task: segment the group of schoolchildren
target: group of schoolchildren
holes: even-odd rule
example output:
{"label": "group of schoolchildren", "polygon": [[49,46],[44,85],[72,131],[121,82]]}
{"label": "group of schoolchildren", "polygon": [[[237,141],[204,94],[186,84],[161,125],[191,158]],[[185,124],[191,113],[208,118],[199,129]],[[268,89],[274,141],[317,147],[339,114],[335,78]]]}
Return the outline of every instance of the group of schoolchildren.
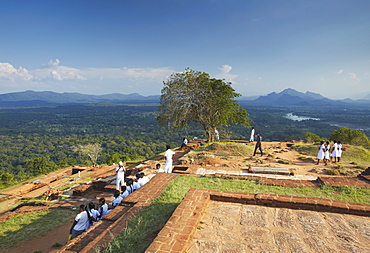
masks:
{"label": "group of schoolchildren", "polygon": [[96,221],[100,220],[105,215],[109,212],[108,206],[105,202],[105,198],[101,198],[100,200],[99,198],[99,206],[100,206],[98,210],[95,209],[95,205],[92,201],[88,205],[82,204],[80,205],[79,210],[80,213],[76,215],[74,222],[71,227],[70,231],[70,235],[69,239],[72,239],[80,235],[84,232]]}
{"label": "group of schoolchildren", "polygon": [[70,239],[74,238],[86,231],[94,222],[101,219],[114,208],[120,204],[122,200],[133,192],[141,187],[147,183],[149,179],[143,172],[136,174],[136,179],[134,180],[129,178],[125,179],[124,174],[126,170],[122,162],[118,162],[118,167],[115,168],[116,172],[116,189],[114,193],[114,198],[111,204],[111,208],[109,208],[107,203],[105,203],[105,198],[99,198],[99,209],[96,211],[95,206],[91,201],[88,205],[81,204],[79,208],[80,213],[76,216],[73,224],[70,230]]}
{"label": "group of schoolchildren", "polygon": [[327,167],[328,161],[331,161],[333,163],[340,162],[340,160],[342,153],[342,145],[340,141],[334,141],[334,143],[332,147],[330,147],[330,145],[329,141],[324,142],[323,140],[322,142],[321,140],[317,158],[318,159],[316,165],[318,165],[321,159]]}
{"label": "group of schoolchildren", "polygon": [[[87,205],[81,204],[79,208],[80,213],[76,217],[72,226],[70,230],[70,239],[74,238],[81,234],[89,228],[94,222],[99,220],[108,213],[114,208],[120,204],[122,200],[133,192],[141,187],[147,183],[149,179],[143,172],[136,174],[136,179],[125,178],[125,174],[126,170],[124,166],[122,161],[120,161],[115,169],[116,175],[116,189],[114,193],[114,199],[111,204],[111,209],[109,209],[108,204],[105,203],[105,199],[101,198],[99,201],[99,206],[100,206],[98,210],[95,209],[95,205],[92,202]],[[175,152],[171,150],[169,145],[166,145],[166,151],[164,157],[166,161],[163,170],[160,164],[156,164],[157,173],[171,173],[172,171],[173,156]],[[184,137],[182,148],[186,147],[188,140]]]}

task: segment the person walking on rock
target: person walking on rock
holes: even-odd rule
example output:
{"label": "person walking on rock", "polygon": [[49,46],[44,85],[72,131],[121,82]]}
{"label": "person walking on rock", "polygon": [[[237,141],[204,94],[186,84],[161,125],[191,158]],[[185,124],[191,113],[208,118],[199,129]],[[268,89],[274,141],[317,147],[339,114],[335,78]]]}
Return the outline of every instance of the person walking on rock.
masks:
{"label": "person walking on rock", "polygon": [[261,156],[263,156],[263,152],[261,143],[262,141],[262,137],[259,132],[258,134],[257,132],[256,137],[257,135],[256,140],[257,142],[256,143],[253,155],[254,156],[256,155],[257,149],[259,149],[261,153]]}
{"label": "person walking on rock", "polygon": [[324,141],[320,141],[320,144],[318,152],[317,159],[318,159],[316,165],[319,165],[320,160],[323,160],[326,166],[327,164],[327,163],[325,159],[325,150]]}

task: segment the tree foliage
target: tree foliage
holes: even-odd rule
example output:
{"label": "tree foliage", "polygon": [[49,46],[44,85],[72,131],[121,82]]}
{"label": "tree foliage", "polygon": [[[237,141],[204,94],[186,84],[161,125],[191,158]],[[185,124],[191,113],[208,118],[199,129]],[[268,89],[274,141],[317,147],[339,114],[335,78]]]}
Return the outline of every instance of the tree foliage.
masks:
{"label": "tree foliage", "polygon": [[363,146],[369,148],[370,144],[369,140],[365,133],[362,132],[354,129],[346,128],[339,128],[341,129],[333,130],[329,139],[331,140],[335,140],[354,145],[358,145]]}
{"label": "tree foliage", "polygon": [[94,167],[96,164],[98,159],[101,152],[102,152],[102,148],[100,144],[96,143],[92,143],[94,144],[78,145],[77,148],[76,146],[74,150],[80,152],[85,155],[87,155],[90,159]]}
{"label": "tree foliage", "polygon": [[160,101],[159,112],[157,119],[160,124],[169,126],[170,128],[187,126],[191,123],[201,124],[206,134],[207,141],[214,141],[215,130],[231,124],[241,124],[247,127],[251,121],[247,118],[248,114],[246,110],[242,108],[234,98],[240,96],[231,86],[231,83],[227,83],[219,79],[210,78],[209,74],[202,72],[186,69],[183,73],[173,73],[164,84]]}
{"label": "tree foliage", "polygon": [[305,138],[308,142],[315,143],[321,140],[321,138],[317,135],[313,133],[309,132],[306,132],[304,135],[304,140]]}
{"label": "tree foliage", "polygon": [[50,172],[54,170],[56,166],[54,162],[50,160],[50,157],[46,156],[48,157],[40,157],[29,160],[26,163],[26,168],[29,170],[35,175],[45,174]]}

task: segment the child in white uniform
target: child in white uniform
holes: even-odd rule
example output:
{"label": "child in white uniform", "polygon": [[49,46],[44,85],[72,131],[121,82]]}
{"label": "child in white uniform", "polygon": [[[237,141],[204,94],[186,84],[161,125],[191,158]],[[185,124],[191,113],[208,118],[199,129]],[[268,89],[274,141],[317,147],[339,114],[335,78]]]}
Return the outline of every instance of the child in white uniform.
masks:
{"label": "child in white uniform", "polygon": [[70,230],[70,234],[72,234],[72,239],[80,235],[84,232],[85,232],[86,226],[87,221],[89,220],[85,205],[83,204],[81,204],[79,209],[80,213],[76,216],[73,224]]}

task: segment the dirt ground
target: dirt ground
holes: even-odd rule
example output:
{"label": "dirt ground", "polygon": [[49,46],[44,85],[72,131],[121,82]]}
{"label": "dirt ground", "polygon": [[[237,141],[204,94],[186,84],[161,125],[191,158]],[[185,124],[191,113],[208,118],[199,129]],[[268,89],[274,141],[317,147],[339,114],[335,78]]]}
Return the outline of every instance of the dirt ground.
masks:
{"label": "dirt ground", "polygon": [[62,246],[66,244],[68,237],[70,228],[72,224],[73,217],[71,217],[71,222],[58,227],[53,230],[48,232],[46,235],[42,236],[36,237],[28,241],[19,242],[17,246],[6,250],[1,252],[12,253],[18,253],[22,252],[24,253],[33,252],[37,252],[45,253],[59,248],[51,247],[56,243],[60,243]]}
{"label": "dirt ground", "polygon": [[[222,170],[235,170],[240,169],[248,164],[252,166],[258,167],[287,168],[292,170],[297,175],[304,175],[319,176],[324,168],[334,168],[338,165],[329,163],[327,167],[323,165],[325,164],[315,165],[316,157],[306,155],[306,157],[311,158],[308,163],[298,158],[300,154],[296,151],[289,148],[287,143],[269,142],[264,142],[262,147],[269,155],[260,156],[258,153],[255,157],[251,155],[247,156],[234,158],[226,159],[208,158],[208,162],[207,166],[222,166]],[[12,253],[21,252],[33,252],[38,251],[42,253],[57,249],[52,247],[53,244],[58,243],[65,245],[69,232],[70,227],[74,217],[71,217],[71,222],[58,227],[44,235],[25,242],[20,242],[17,246],[2,252]],[[90,172],[88,176],[93,179],[114,175],[114,166],[107,166],[102,168],[96,169]],[[35,193],[23,193],[21,189],[29,187],[22,185],[19,187],[13,187],[4,193],[11,195],[11,194],[33,196]],[[50,174],[42,178],[45,181],[50,181],[54,178],[63,176],[66,172],[62,170],[62,172]],[[152,168],[156,162],[163,163],[163,160],[156,160],[148,163]],[[244,143],[253,150],[254,146],[254,143]],[[175,155],[175,158],[181,158],[182,154],[178,151],[177,155]],[[155,170],[147,169],[146,173],[153,173]],[[318,173],[311,172],[314,168]],[[57,185],[57,181],[52,183]],[[36,192],[40,193],[40,189]]]}

